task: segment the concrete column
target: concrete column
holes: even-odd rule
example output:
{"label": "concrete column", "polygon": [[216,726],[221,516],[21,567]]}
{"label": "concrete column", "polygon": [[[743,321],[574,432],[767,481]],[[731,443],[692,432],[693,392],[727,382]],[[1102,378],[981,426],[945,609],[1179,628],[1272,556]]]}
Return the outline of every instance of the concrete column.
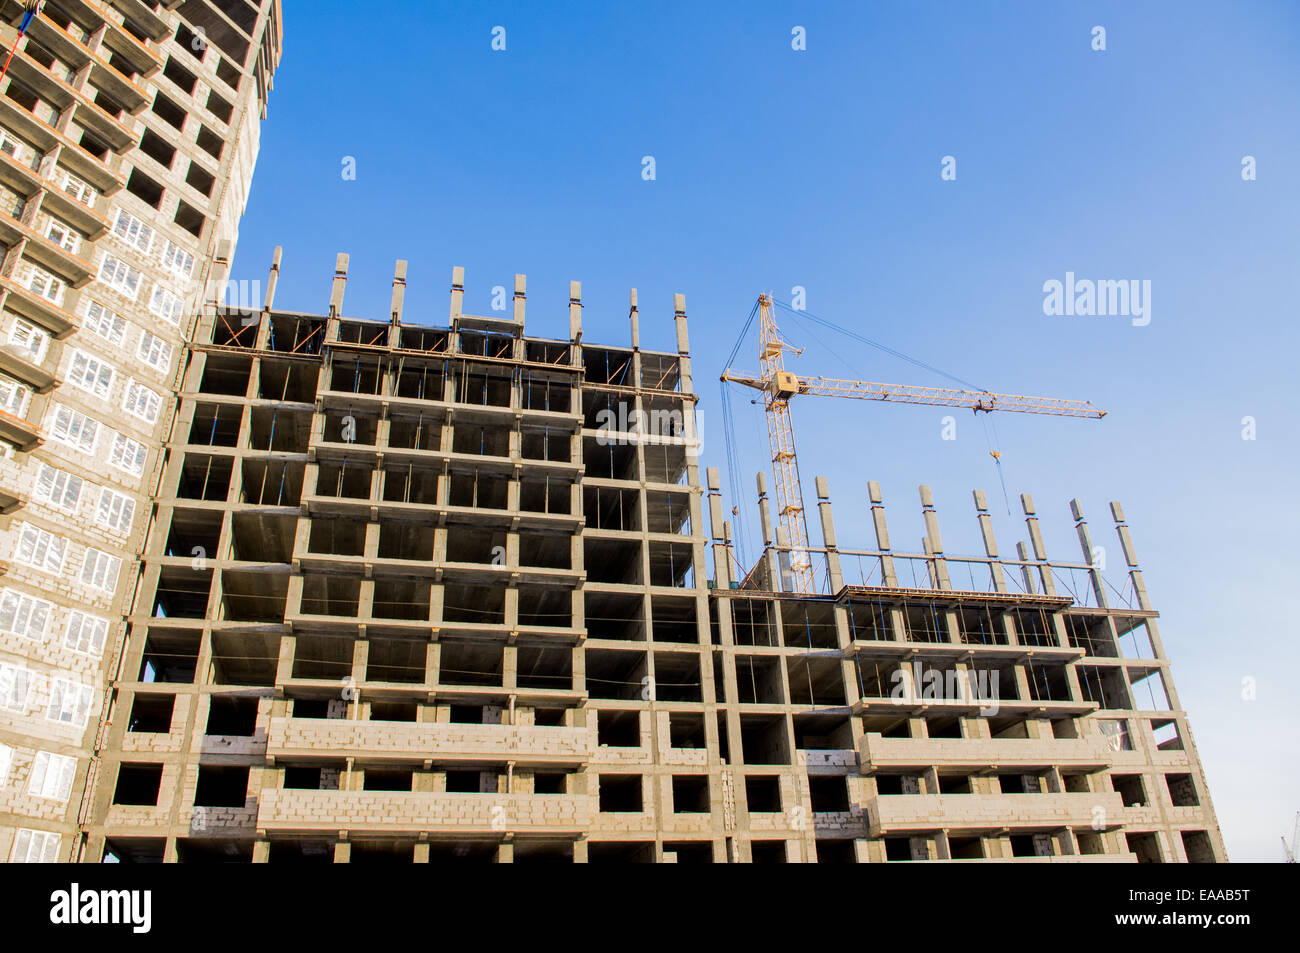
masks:
{"label": "concrete column", "polygon": [[390,303],[390,328],[388,338],[388,347],[393,348],[400,347],[401,320],[403,311],[407,272],[407,260],[396,260]]}
{"label": "concrete column", "polygon": [[877,547],[881,554],[880,559],[882,574],[882,585],[889,587],[898,587],[898,581],[892,555],[888,554],[891,549],[880,484],[871,480],[868,484],[868,491],[874,528],[877,541]]}
{"label": "concrete column", "polygon": [[1003,593],[1008,592],[1003,566],[1000,560],[992,523],[985,493],[981,490],[973,490],[973,497],[986,555],[991,561],[989,565],[995,592]]}
{"label": "concrete column", "polygon": [[574,344],[580,344],[582,336],[582,319],[581,282],[571,281],[569,295],[570,341]]}
{"label": "concrete column", "polygon": [[936,588],[947,590],[952,588],[946,562],[942,557],[943,547],[938,522],[937,513],[934,509],[933,495],[930,485],[920,485],[919,490],[923,517],[926,529],[925,552],[933,557],[929,562],[937,584]]}
{"label": "concrete column", "polygon": [[1024,542],[1017,542],[1017,556],[1022,564],[1020,568],[1026,593],[1033,595],[1038,593],[1038,589],[1033,568],[1029,564],[1029,552]]}
{"label": "concrete column", "polygon": [[756,475],[756,480],[761,532],[765,549],[762,558],[766,565],[768,583],[775,591],[782,586],[782,571],[774,547],[777,542],[777,536],[775,532],[767,492],[766,474],[760,470]]}
{"label": "concrete column", "polygon": [[1048,559],[1031,494],[1021,494],[1020,498],[1023,510],[1026,516],[1026,523],[1035,560],[1043,564],[1038,567],[1044,593],[1050,596],[1056,595],[1054,582],[1049,564],[1045,565]]}
{"label": "concrete column", "polygon": [[453,268],[450,296],[449,325],[453,330],[457,328],[463,312],[464,269],[461,265]]}
{"label": "concrete column", "polygon": [[833,521],[828,482],[824,476],[816,476],[815,482],[823,543],[826,554],[831,595],[838,593],[844,584]]}
{"label": "concrete column", "polygon": [[264,300],[264,311],[270,312],[273,308],[280,272],[283,251],[282,246],[276,246],[273,255],[272,263],[270,268]]}
{"label": "concrete column", "polygon": [[720,487],[720,475],[717,468],[711,466],[705,470],[708,493],[709,534],[713,553],[715,583],[719,589],[729,589],[733,578],[730,556],[730,550],[727,539],[729,528],[723,518],[723,514]]}
{"label": "concrete column", "polygon": [[629,298],[630,309],[629,318],[631,345],[634,351],[639,351],[639,319],[638,296],[637,289],[631,288]]}
{"label": "concrete column", "polygon": [[1101,571],[1094,558],[1094,549],[1090,533],[1082,509],[1081,502],[1076,498],[1070,501],[1071,512],[1075,522],[1075,527],[1082,551],[1084,563],[1090,566],[1089,575],[1097,606],[1101,608],[1108,608],[1108,604]]}
{"label": "concrete column", "polygon": [[[1121,504],[1113,501],[1110,506],[1113,519],[1116,525],[1116,531],[1119,538],[1122,552],[1129,570],[1129,574],[1140,608],[1148,610],[1152,608],[1144,583],[1142,574]],[[1159,656],[1163,657],[1163,649],[1153,645]]]}
{"label": "concrete column", "polygon": [[514,320],[519,327],[519,333],[522,333],[525,317],[526,293],[526,276],[522,274],[515,274],[514,279],[513,309],[512,314]]}
{"label": "concrete column", "polygon": [[335,325],[333,339],[337,338],[337,319],[341,316],[349,265],[349,255],[340,252],[336,259],[335,273],[333,277],[330,301],[329,317]]}

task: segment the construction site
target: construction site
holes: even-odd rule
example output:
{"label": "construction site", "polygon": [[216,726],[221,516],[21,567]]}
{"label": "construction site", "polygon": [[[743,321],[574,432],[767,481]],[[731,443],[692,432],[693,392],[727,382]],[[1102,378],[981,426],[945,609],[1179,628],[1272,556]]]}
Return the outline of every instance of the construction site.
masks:
{"label": "construction site", "polygon": [[[1181,708],[1122,505],[1108,508],[1124,566],[1110,579],[1093,558],[1096,529],[1075,499],[1051,507],[1079,538],[1078,557],[1047,554],[1034,499],[1020,496],[1027,542],[1001,551],[983,491],[973,491],[968,514],[984,543],[978,556],[945,551],[932,489],[890,506],[915,508],[926,530],[921,553],[892,547],[881,486],[835,487],[843,506],[867,506],[875,538],[839,545],[828,480],[800,481],[789,401],[818,396],[1100,418],[1085,402],[798,376],[786,369],[771,296],[759,296],[735,351],[758,356],[759,372],[723,371],[723,380],[759,392],[769,426],[772,472],[725,474],[702,459],[685,296],[642,305],[631,291],[625,342],[587,340],[581,287],[532,307],[569,315],[567,339],[526,335],[527,281],[516,274],[510,307],[489,317],[465,313],[465,271],[453,268],[447,323],[406,313],[407,262],[397,261],[387,314],[347,316],[348,255],[321,282],[320,311],[278,306],[279,250],[261,300],[233,305],[223,297],[281,40],[279,2],[63,2],[27,17],[22,3],[3,5],[14,63],[0,81],[0,181],[15,195],[4,241],[0,503],[0,856],[12,862],[669,862],[1219,862],[1228,859],[1186,713]],[[762,550],[747,562],[732,532],[742,508],[760,527]],[[641,347],[642,321],[676,335],[668,352]]]}
{"label": "construction site", "polygon": [[[525,335],[525,277],[516,275],[511,317],[463,313],[464,272],[453,270],[449,322],[440,329],[403,322],[406,264],[398,262],[387,320],[344,318],[348,259],[340,255],[327,311],[313,315],[276,309],[277,258],[260,314],[206,316],[191,347],[103,735],[81,860],[395,861],[881,862],[899,860],[1210,861],[1224,853],[1187,721],[1178,706],[1122,509],[1111,507],[1131,580],[1121,605],[1086,558],[1051,562],[1041,549],[1000,556],[981,493],[973,499],[987,548],[980,559],[945,555],[929,488],[920,488],[927,552],[892,551],[879,487],[869,486],[876,545],[839,549],[826,481],[815,481],[821,545],[791,548],[758,479],[765,551],[747,574],[737,573],[716,470],[699,468],[685,299],[674,299],[675,352],[642,350],[635,291],[627,345],[594,344],[583,337],[581,286],[571,284],[567,341]],[[1091,577],[1083,602],[1059,593],[1063,576]],[[1040,541],[1033,501],[1023,499],[1030,540]],[[1072,513],[1085,554],[1092,550],[1087,522]]]}

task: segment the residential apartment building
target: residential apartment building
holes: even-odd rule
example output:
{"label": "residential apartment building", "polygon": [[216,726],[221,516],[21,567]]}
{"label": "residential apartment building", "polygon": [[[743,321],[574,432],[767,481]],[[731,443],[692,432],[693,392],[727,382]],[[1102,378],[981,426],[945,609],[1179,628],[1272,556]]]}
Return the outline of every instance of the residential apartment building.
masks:
{"label": "residential apartment building", "polygon": [[136,583],[136,568],[175,406],[176,380],[199,301],[221,292],[258,153],[260,126],[281,49],[279,0],[149,3],[138,0],[44,2],[15,46],[25,5],[7,1],[0,9],[0,43],[15,50],[0,85],[0,457],[0,843],[0,860],[70,860],[77,846],[85,789],[95,781],[94,751],[111,671]]}

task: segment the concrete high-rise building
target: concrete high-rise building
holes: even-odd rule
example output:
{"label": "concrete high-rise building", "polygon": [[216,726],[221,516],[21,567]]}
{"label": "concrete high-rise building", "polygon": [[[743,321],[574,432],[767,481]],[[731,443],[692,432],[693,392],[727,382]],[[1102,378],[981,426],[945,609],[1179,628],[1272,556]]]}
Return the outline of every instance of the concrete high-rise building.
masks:
{"label": "concrete high-rise building", "polygon": [[[278,1],[58,0],[40,8],[0,84],[0,532],[0,858],[12,861],[467,861],[876,862],[905,860],[1210,861],[1227,859],[1188,722],[1179,704],[1124,512],[1115,504],[1109,575],[1078,501],[1071,504],[1081,559],[1048,558],[1033,500],[1023,497],[1026,542],[1003,554],[982,492],[973,496],[983,555],[946,552],[933,493],[920,487],[921,552],[892,547],[879,486],[865,486],[876,539],[859,550],[838,545],[827,481],[815,481],[822,545],[791,553],[759,479],[757,509],[764,549],[750,566],[734,545],[715,470],[700,468],[685,299],[650,317],[677,332],[672,351],[642,349],[635,292],[627,345],[586,339],[580,286],[570,285],[567,339],[525,335],[525,278],[516,276],[512,311],[488,317],[463,312],[464,272],[454,269],[447,324],[405,314],[406,263],[398,263],[388,314],[369,319],[344,315],[348,260],[340,255],[325,313],[277,307],[278,253],[262,300],[220,307],[281,40]],[[0,41],[12,45],[23,4],[3,3]],[[814,591],[794,582],[808,560]]]}
{"label": "concrete high-rise building", "polygon": [[217,295],[225,282],[259,147],[259,131],[281,46],[279,0],[188,0],[161,4],[127,0],[47,0],[19,39],[24,3],[0,3],[0,44],[14,51],[0,86],[0,503],[0,859],[14,862],[64,860],[80,856],[83,792],[95,786],[99,764],[93,753],[107,713],[105,703],[136,592],[138,555],[150,531],[154,494],[167,463],[164,447],[173,426],[177,384],[198,303]]}
{"label": "concrete high-rise building", "polygon": [[487,318],[463,313],[464,272],[453,270],[449,322],[435,327],[405,315],[406,263],[398,263],[388,316],[374,321],[344,316],[347,258],[340,255],[327,313],[308,314],[275,307],[278,254],[257,320],[206,315],[187,363],[105,730],[79,858],[89,861],[768,861],[1019,860],[1108,862],[1224,860],[1224,850],[1185,714],[1179,708],[1123,511],[1114,504],[1122,585],[1110,589],[1078,503],[1072,516],[1085,558],[1048,561],[1032,500],[1024,498],[1029,548],[1001,557],[982,493],[974,497],[985,555],[946,554],[930,489],[920,488],[926,541],[921,554],[891,549],[879,487],[868,485],[876,545],[860,550],[838,548],[826,480],[816,480],[823,546],[810,551],[818,592],[797,592],[759,480],[764,549],[752,570],[740,571],[713,469],[700,476],[685,299],[674,300],[675,350],[642,349],[635,292],[629,346],[598,345],[585,337],[580,286],[570,285],[568,339],[546,340],[524,334],[525,280],[516,276],[512,313]]}

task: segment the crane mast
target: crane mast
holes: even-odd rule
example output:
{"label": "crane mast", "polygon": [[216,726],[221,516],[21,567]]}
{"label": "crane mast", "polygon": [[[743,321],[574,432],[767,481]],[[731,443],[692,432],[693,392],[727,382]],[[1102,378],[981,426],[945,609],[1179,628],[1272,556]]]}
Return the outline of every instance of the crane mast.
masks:
{"label": "crane mast", "polygon": [[796,395],[843,397],[891,402],[968,408],[977,413],[999,411],[1099,419],[1106,414],[1085,401],[1000,394],[990,392],[817,377],[801,377],[785,369],[785,352],[797,355],[803,352],[783,340],[774,318],[772,297],[762,293],[758,299],[760,376],[733,373],[729,367],[720,378],[763,392],[776,494],[779,524],[787,535],[792,580],[799,592],[812,593],[815,586],[789,400]]}
{"label": "crane mast", "polygon": [[785,528],[790,548],[791,572],[801,592],[811,591],[814,580],[808,548],[808,538],[789,401],[790,392],[781,388],[778,382],[792,380],[794,376],[785,370],[784,352],[801,353],[781,338],[773,316],[771,298],[764,294],[759,296],[760,370],[763,381],[773,385],[764,388],[769,441],[775,482],[779,524]]}

